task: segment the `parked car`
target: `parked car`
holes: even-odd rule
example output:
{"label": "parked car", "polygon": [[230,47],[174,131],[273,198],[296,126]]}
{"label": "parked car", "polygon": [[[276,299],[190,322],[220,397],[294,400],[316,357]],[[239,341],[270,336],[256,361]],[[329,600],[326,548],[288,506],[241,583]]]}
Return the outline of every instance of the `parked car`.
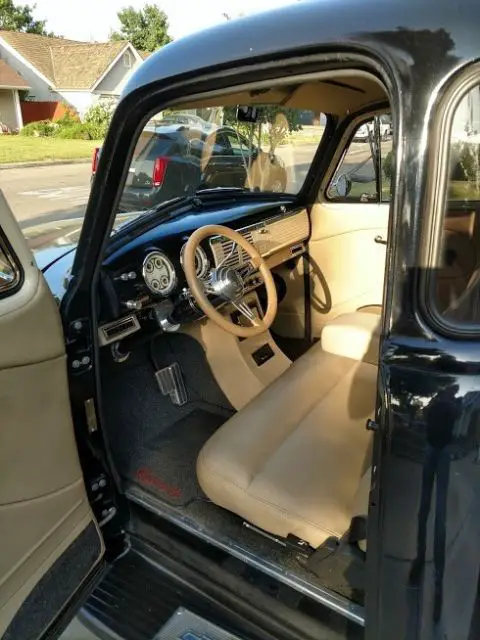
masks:
{"label": "parked car", "polygon": [[[232,127],[221,127],[212,132],[183,125],[148,125],[142,132],[136,146],[119,207],[123,211],[127,212],[157,205],[181,193],[189,195],[200,189],[220,187],[248,187],[248,167],[262,156],[270,167],[264,188],[277,192],[285,192],[287,180],[283,161],[277,156],[264,153],[257,147],[252,145]],[[92,182],[95,175],[100,157],[101,149],[96,147],[93,154],[92,165]]]}
{"label": "parked car", "polygon": [[[383,114],[378,118],[380,135],[383,140],[389,139],[393,133],[390,116],[386,114]],[[354,141],[360,141],[364,142],[368,141],[374,132],[374,128],[373,121],[369,121],[369,122],[362,124],[355,133]]]}
{"label": "parked car", "polygon": [[200,117],[194,114],[179,112],[172,112],[163,116],[159,122],[159,124],[173,125],[178,124],[208,130],[216,128],[216,125],[207,121]]}
{"label": "parked car", "polygon": [[[261,640],[477,640],[480,636],[480,214],[479,143],[458,141],[458,131],[470,131],[480,109],[479,3],[472,0],[407,0],[400,2],[321,0],[235,20],[164,46],[133,72],[116,109],[102,150],[77,244],[77,221],[45,229],[33,239],[42,252],[35,259],[4,197],[0,197],[0,636],[5,640],[40,640],[57,637],[75,613],[103,639]],[[132,176],[147,175],[151,193],[159,135],[139,133],[153,111],[223,107],[245,138],[265,140],[257,111],[295,121],[302,110],[327,114],[319,135],[276,148],[295,180],[280,194],[260,179],[255,188],[208,188],[192,198],[170,172],[183,173],[183,154],[170,148],[162,172],[174,198],[127,214],[118,211],[124,192],[132,193]],[[353,143],[360,124],[382,113],[394,114],[392,145],[373,137],[370,150]],[[219,137],[189,137],[191,161],[205,182]],[[161,145],[184,144],[176,127],[160,133]],[[259,175],[275,159],[257,152]],[[371,180],[353,183],[352,171]]]}

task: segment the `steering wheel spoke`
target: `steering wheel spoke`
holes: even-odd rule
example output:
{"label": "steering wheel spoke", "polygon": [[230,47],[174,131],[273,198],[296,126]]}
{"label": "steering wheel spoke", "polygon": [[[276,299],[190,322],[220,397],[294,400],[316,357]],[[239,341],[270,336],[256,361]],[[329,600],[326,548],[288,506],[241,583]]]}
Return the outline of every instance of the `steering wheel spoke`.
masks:
{"label": "steering wheel spoke", "polygon": [[[198,306],[206,316],[223,329],[239,337],[247,338],[260,334],[269,329],[274,320],[277,309],[277,290],[270,269],[255,247],[246,238],[236,231],[220,225],[207,225],[194,231],[186,243],[184,255],[184,269],[187,283]],[[197,277],[195,267],[195,253],[199,244],[210,236],[222,236],[228,239],[229,243],[225,243],[223,256],[207,278],[202,280]],[[266,309],[262,317],[258,316],[244,300],[245,286],[251,282],[252,277],[261,279],[266,289],[267,299]],[[212,294],[221,301],[231,304],[247,322],[235,323],[229,314],[222,313],[209,298]],[[240,260],[242,266],[236,266]]]}
{"label": "steering wheel spoke", "polygon": [[[232,245],[230,249],[227,254],[225,254],[223,258],[219,264],[218,264],[217,268],[223,267],[233,256],[237,251],[238,249],[238,245],[236,241],[232,239]],[[228,237],[226,238],[230,240]]]}
{"label": "steering wheel spoke", "polygon": [[201,282],[204,291],[206,295],[214,295],[215,292],[213,286],[212,279],[213,271],[211,270],[206,278],[202,279]]}
{"label": "steering wheel spoke", "polygon": [[242,300],[237,302],[232,302],[233,306],[247,319],[251,322],[252,325],[256,327],[260,325],[260,324],[251,308],[249,306],[245,301]]}
{"label": "steering wheel spoke", "polygon": [[259,274],[258,270],[258,266],[254,263],[253,259],[249,259],[248,261],[243,264],[238,266],[236,269],[239,274],[243,280],[245,280],[253,275]]}

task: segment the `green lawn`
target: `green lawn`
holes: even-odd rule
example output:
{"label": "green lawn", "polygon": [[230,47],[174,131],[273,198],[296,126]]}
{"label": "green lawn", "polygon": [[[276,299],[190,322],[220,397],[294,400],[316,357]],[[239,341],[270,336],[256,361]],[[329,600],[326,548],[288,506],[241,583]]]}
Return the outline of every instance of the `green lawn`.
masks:
{"label": "green lawn", "polygon": [[478,202],[480,199],[480,192],[477,188],[476,184],[472,182],[466,181],[450,181],[449,186],[449,200],[473,201]]}
{"label": "green lawn", "polygon": [[40,138],[17,136],[0,136],[0,164],[49,160],[65,160],[74,159],[91,158],[94,147],[101,146],[102,142],[89,140],[74,140],[51,138]]}

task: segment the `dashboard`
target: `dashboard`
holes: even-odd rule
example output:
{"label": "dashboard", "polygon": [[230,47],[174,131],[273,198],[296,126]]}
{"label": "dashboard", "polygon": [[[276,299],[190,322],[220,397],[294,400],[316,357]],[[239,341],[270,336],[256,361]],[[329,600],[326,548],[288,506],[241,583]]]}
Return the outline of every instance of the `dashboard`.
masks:
{"label": "dashboard", "polygon": [[[186,215],[166,222],[125,243],[107,257],[104,263],[102,277],[100,341],[102,345],[117,342],[149,325],[153,329],[176,330],[180,325],[191,322],[203,316],[188,287],[183,269],[184,251],[189,236],[195,229],[208,224],[222,224],[239,231],[267,260],[271,268],[304,253],[309,233],[309,219],[306,209],[289,209],[284,205],[260,204],[248,207],[237,204],[221,211],[208,211]],[[207,281],[210,271],[222,262],[226,265],[240,267],[246,259],[246,254],[239,246],[233,247],[232,241],[222,236],[212,236],[199,245],[195,257],[197,278]],[[258,275],[253,274],[246,282],[245,294],[261,286],[262,282]],[[212,294],[209,298],[214,306],[218,307],[225,303]]]}

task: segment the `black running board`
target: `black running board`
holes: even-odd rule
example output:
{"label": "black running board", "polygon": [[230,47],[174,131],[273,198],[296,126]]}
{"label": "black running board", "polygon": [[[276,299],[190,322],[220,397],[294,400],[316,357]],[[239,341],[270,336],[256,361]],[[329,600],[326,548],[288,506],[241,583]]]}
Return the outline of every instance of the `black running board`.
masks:
{"label": "black running board", "polygon": [[346,637],[320,623],[293,611],[246,585],[234,591],[231,584],[222,583],[215,572],[196,571],[183,562],[181,548],[171,548],[168,555],[139,539],[132,537],[132,550],[116,562],[86,603],[80,615],[80,620],[103,640],[150,640],[161,637],[160,632],[181,611],[186,611],[208,623],[218,626],[221,631],[244,640],[312,640],[316,638],[327,637],[332,639]]}
{"label": "black running board", "polygon": [[[115,564],[84,606],[79,617],[81,622],[102,639],[107,640],[151,640],[164,637],[161,633],[164,628],[168,631],[177,617],[185,616],[187,612],[190,618],[220,627],[220,632],[225,630],[225,637],[230,640],[233,630],[244,633],[242,638],[261,638],[257,635],[247,634],[239,628],[241,624],[232,612],[227,612],[224,607],[216,606],[203,593],[199,593],[195,587],[186,583],[184,577],[174,575],[158,566],[137,551],[133,550]],[[178,636],[168,633],[168,637],[173,639]],[[178,637],[182,637],[181,631]]]}

